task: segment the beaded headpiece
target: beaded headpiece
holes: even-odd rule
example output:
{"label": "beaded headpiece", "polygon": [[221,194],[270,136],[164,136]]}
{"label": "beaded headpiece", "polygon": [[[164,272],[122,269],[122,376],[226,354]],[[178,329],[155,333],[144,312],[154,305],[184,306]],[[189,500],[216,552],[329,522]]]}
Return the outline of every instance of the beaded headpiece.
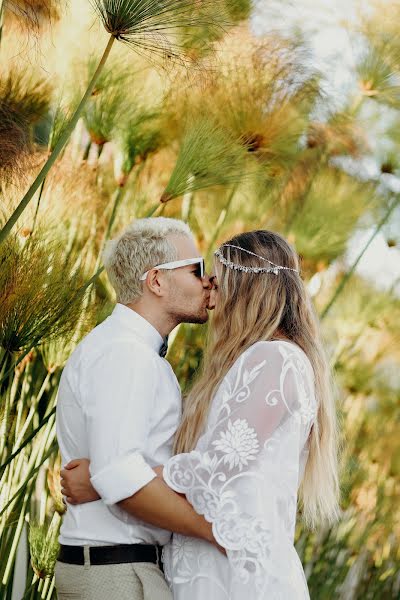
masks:
{"label": "beaded headpiece", "polygon": [[[268,259],[243,248],[230,244],[223,244],[220,248],[215,251],[215,255],[223,265],[230,269],[253,273],[273,273],[277,276],[281,270],[289,270],[294,272],[299,273],[299,271],[295,269],[288,267],[278,265],[274,263]],[[247,253],[260,259],[266,262],[272,266],[264,267],[253,267],[247,266],[232,262],[226,259],[222,254],[221,249],[226,248],[224,247],[229,247],[237,249]]]}

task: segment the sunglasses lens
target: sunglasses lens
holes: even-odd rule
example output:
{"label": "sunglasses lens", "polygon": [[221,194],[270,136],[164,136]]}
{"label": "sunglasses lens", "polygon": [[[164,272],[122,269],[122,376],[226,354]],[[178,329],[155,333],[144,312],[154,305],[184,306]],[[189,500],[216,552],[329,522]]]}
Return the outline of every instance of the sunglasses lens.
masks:
{"label": "sunglasses lens", "polygon": [[196,269],[195,273],[196,277],[203,277],[203,272],[202,268],[201,263],[196,263],[198,264],[195,264]]}

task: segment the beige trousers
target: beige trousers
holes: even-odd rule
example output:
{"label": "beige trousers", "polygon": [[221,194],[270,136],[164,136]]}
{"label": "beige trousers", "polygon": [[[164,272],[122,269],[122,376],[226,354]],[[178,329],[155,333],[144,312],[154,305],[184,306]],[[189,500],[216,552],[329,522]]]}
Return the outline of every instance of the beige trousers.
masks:
{"label": "beige trousers", "polygon": [[133,563],[110,565],[93,565],[87,564],[83,566],[57,562],[55,570],[55,580],[58,600],[172,600],[172,594],[159,567],[151,563]]}

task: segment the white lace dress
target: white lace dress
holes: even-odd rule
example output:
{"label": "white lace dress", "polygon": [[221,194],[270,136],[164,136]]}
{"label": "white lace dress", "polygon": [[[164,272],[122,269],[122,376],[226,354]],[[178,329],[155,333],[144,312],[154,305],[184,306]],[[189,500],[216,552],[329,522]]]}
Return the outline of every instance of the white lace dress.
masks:
{"label": "white lace dress", "polygon": [[296,518],[297,493],[308,455],[307,440],[316,415],[313,370],[307,357],[297,345],[283,341],[257,342],[243,353],[234,364],[220,385],[214,398],[205,430],[194,451],[176,456],[169,460],[164,470],[164,478],[170,487],[185,495],[196,511],[212,523],[215,539],[227,550],[227,558],[208,542],[175,534],[171,542],[164,550],[165,573],[173,592],[174,600],[297,600],[310,598],[301,564],[293,544]]}

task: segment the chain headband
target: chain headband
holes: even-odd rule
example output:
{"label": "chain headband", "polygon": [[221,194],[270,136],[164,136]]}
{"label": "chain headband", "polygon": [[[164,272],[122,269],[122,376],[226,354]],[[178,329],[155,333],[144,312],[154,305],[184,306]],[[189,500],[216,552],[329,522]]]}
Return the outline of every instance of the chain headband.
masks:
{"label": "chain headband", "polygon": [[[274,263],[268,259],[243,248],[230,244],[223,244],[220,248],[216,250],[214,254],[223,265],[233,270],[238,270],[243,272],[260,273],[273,273],[278,276],[280,270],[289,270],[294,272],[299,273],[299,271],[295,269],[288,267],[278,265]],[[223,256],[221,250],[225,247],[229,247],[237,249],[247,253],[269,263],[269,264],[273,266],[265,267],[251,267],[232,262],[228,260]]]}

